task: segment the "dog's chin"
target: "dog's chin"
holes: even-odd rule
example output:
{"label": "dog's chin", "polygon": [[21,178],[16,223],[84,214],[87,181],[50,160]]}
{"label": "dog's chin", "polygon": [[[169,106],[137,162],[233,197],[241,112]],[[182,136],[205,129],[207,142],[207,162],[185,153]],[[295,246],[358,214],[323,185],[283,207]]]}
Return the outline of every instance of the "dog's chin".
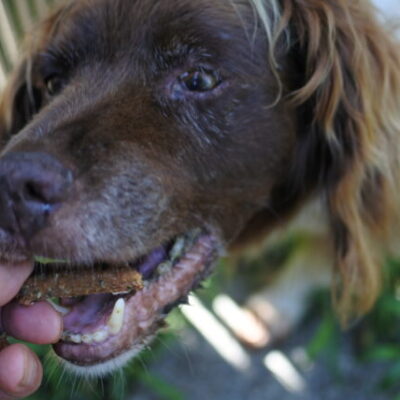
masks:
{"label": "dog's chin", "polygon": [[60,299],[60,304],[64,308],[64,329],[62,340],[54,345],[55,354],[67,364],[68,368],[79,374],[90,375],[102,375],[120,367],[147,345],[155,335],[157,330],[164,325],[164,319],[171,309],[185,301],[190,291],[198,286],[200,282],[208,275],[218,256],[221,247],[215,235],[201,231],[195,231],[177,238],[168,245],[159,247],[135,263],[135,267],[141,272],[144,279],[144,288],[136,293],[130,293],[91,295],[78,298]]}

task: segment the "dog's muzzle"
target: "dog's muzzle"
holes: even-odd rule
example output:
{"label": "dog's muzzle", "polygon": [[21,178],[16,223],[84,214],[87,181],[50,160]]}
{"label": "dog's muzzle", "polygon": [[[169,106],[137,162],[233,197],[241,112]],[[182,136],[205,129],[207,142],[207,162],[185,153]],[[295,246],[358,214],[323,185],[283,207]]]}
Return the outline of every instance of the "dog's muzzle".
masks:
{"label": "dog's muzzle", "polygon": [[0,159],[0,228],[8,233],[21,239],[26,243],[32,236],[46,225],[49,216],[62,204],[73,181],[72,171],[62,165],[59,161],[49,154],[38,152],[11,152]]}

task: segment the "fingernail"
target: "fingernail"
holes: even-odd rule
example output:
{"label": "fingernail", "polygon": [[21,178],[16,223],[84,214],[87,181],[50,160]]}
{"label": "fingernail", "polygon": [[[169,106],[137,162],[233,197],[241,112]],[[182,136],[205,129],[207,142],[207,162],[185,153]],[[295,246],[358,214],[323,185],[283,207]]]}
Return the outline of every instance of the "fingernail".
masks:
{"label": "fingernail", "polygon": [[38,384],[39,377],[40,371],[40,366],[38,361],[35,356],[34,358],[28,351],[24,351],[24,373],[22,378],[18,385],[18,390],[23,391],[27,389],[30,390]]}

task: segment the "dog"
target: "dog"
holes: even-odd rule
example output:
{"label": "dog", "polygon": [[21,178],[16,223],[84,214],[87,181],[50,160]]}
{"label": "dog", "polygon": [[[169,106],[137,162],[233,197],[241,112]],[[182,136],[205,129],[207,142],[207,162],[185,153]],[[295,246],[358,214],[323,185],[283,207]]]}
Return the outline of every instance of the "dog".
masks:
{"label": "dog", "polygon": [[211,272],[219,256],[228,250],[239,251],[262,241],[271,232],[286,225],[310,203],[320,203],[324,236],[330,237],[326,260],[333,263],[333,299],[343,322],[369,311],[380,289],[380,265],[385,246],[394,235],[398,222],[400,105],[400,54],[398,44],[376,19],[374,7],[365,0],[220,0],[172,0],[161,2],[146,0],[71,0],[64,3],[39,25],[27,42],[26,51],[4,91],[0,108],[0,132],[3,148],[0,159],[0,249],[3,259],[18,261],[36,256],[66,260],[75,268],[89,268],[96,264],[128,264],[140,270],[145,280],[145,288],[135,294],[114,294],[59,300],[65,310],[63,340],[54,346],[56,354],[78,373],[91,374],[104,373],[122,365],[151,341],[169,311],[181,302]]}

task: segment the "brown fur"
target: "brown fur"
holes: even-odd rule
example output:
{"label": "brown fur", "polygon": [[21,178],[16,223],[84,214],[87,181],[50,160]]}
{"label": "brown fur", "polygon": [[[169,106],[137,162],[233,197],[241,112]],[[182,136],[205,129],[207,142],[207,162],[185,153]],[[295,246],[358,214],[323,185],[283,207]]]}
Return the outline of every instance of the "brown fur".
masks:
{"label": "brown fur", "polygon": [[[249,243],[287,221],[312,196],[324,198],[334,241],[337,276],[334,298],[344,317],[365,312],[373,304],[380,286],[381,248],[397,217],[399,116],[400,102],[400,54],[398,46],[376,20],[371,6],[363,0],[282,0],[238,2],[202,0],[158,2],[118,0],[112,3],[102,0],[71,1],[41,25],[3,97],[1,108],[0,133],[6,146],[4,152],[40,150],[52,154],[75,172],[76,179],[71,193],[60,210],[51,217],[48,225],[31,239],[28,247],[17,246],[15,239],[1,235],[3,252],[43,252],[52,257],[69,257],[79,263],[133,259],[175,235],[199,225],[208,227],[219,234],[227,245]],[[203,64],[221,73],[223,83],[211,93],[196,95],[174,91],[176,76]],[[57,73],[67,77],[65,87],[54,99],[45,93],[44,80],[49,61],[39,55],[50,51],[63,61],[56,67]],[[257,10],[260,20],[255,24],[251,5]]]}

